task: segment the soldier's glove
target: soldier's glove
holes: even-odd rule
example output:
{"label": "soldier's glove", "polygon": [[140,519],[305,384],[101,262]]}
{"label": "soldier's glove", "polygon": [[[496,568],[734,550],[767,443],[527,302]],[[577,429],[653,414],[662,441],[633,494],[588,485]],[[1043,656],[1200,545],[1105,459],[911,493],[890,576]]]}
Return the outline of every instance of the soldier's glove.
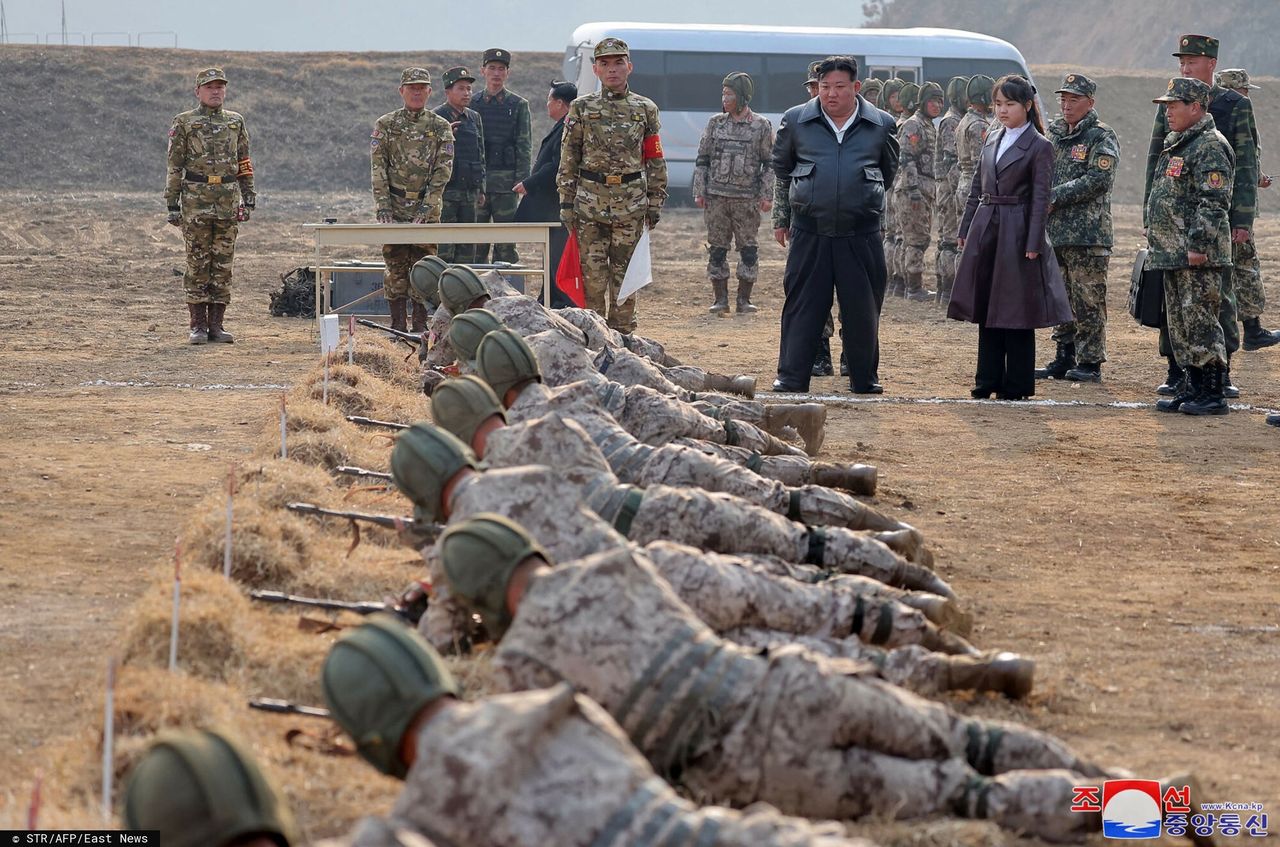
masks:
{"label": "soldier's glove", "polygon": [[560,209],[560,221],[566,228],[572,230],[573,226],[574,216],[573,205],[562,205]]}
{"label": "soldier's glove", "polygon": [[646,212],[645,217],[645,223],[650,230],[655,229],[660,219],[659,211],[655,208],[650,207]]}
{"label": "soldier's glove", "polygon": [[235,218],[237,222],[244,222],[249,220],[252,211],[252,207],[242,204],[237,207]]}
{"label": "soldier's glove", "polygon": [[393,223],[393,214],[391,210],[385,209],[379,209],[376,213],[376,219],[378,223],[385,224]]}
{"label": "soldier's glove", "polygon": [[182,215],[179,208],[169,208],[167,214],[166,220],[168,224],[175,226],[181,226],[182,222]]}

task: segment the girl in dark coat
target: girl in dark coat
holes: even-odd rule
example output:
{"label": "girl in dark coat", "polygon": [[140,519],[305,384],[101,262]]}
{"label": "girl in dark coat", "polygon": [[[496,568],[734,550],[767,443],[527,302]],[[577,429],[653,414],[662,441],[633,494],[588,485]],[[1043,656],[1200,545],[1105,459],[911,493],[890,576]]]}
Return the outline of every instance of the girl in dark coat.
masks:
{"label": "girl in dark coat", "polygon": [[993,93],[995,113],[1003,128],[989,134],[983,148],[958,233],[958,244],[963,250],[947,316],[979,324],[979,338],[974,397],[1022,400],[1034,395],[1034,330],[1073,320],[1065,287],[1045,232],[1053,170],[1053,145],[1044,136],[1044,126],[1035,102],[1035,89],[1026,78],[1009,74],[996,82]]}

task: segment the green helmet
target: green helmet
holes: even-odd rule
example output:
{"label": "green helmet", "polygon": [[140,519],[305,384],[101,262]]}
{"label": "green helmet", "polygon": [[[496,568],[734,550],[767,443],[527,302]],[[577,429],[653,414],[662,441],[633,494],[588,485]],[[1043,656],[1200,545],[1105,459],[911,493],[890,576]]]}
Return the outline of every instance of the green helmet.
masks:
{"label": "green helmet", "polygon": [[508,328],[486,334],[477,348],[475,360],[477,372],[492,387],[495,394],[505,402],[505,394],[513,387],[528,380],[543,381],[537,360],[527,343],[519,334]]}
{"label": "green helmet", "polygon": [[920,92],[920,88],[915,82],[905,82],[899,92],[899,104],[904,115],[909,115],[915,111],[920,102],[919,96]]}
{"label": "green helmet", "polygon": [[969,78],[962,76],[955,76],[949,81],[946,88],[946,95],[949,105],[956,109],[962,111],[967,107],[967,102],[966,88]]}
{"label": "green helmet", "polygon": [[488,297],[490,293],[474,270],[464,265],[456,265],[449,268],[440,275],[439,292],[440,301],[455,315],[466,311],[472,302],[480,297]]}
{"label": "green helmet", "polygon": [[479,614],[493,638],[500,639],[510,625],[512,618],[506,599],[508,583],[516,568],[528,557],[536,555],[549,561],[549,557],[521,526],[498,514],[482,513],[462,523],[448,528],[440,538],[439,553],[451,590]]}
{"label": "green helmet", "polygon": [[941,86],[935,82],[929,81],[920,86],[917,106],[922,109],[930,100],[942,100],[944,109],[945,105],[946,96]]}
{"label": "green helmet", "polygon": [[415,506],[415,516],[425,522],[438,522],[444,517],[443,496],[446,483],[465,468],[477,469],[478,463],[471,449],[450,432],[431,424],[418,423],[401,433],[397,439],[391,455],[391,470],[393,479],[400,490]]}
{"label": "green helmet", "polygon": [[379,613],[369,617],[364,625],[344,632],[337,640],[326,657],[322,670],[322,685],[324,697],[332,716],[355,741],[358,753],[382,773],[401,779],[406,778],[407,770],[400,756],[400,743],[405,733],[422,709],[442,696],[458,696],[459,688],[439,655],[417,632],[389,614]]}
{"label": "green helmet", "polygon": [[496,415],[506,421],[505,410],[493,390],[484,380],[471,375],[447,380],[438,386],[432,395],[431,403],[433,419],[436,424],[456,436],[464,443],[471,444],[475,433],[481,423]]}
{"label": "green helmet", "polygon": [[477,348],[481,339],[490,332],[504,328],[504,324],[500,318],[489,309],[472,309],[454,316],[451,321],[448,336],[448,340],[460,360],[469,361],[475,358]]}
{"label": "green helmet", "polygon": [[293,819],[285,803],[246,751],[222,734],[205,730],[175,730],[161,733],[133,769],[125,792],[123,822],[129,830],[158,830],[164,843],[176,847],[223,847],[252,835],[266,836],[282,847],[299,842]]}
{"label": "green helmet", "polygon": [[439,290],[439,280],[442,273],[451,266],[437,255],[429,255],[416,262],[412,267],[410,273],[410,281],[413,288],[420,298],[434,307],[438,307],[440,303]]}
{"label": "green helmet", "polygon": [[890,99],[892,95],[900,93],[901,89],[905,85],[904,81],[895,77],[883,83],[880,96],[880,101],[877,105],[883,110],[892,112],[890,105]]}
{"label": "green helmet", "polygon": [[739,105],[744,107],[749,104],[754,94],[754,84],[752,79],[746,72],[734,72],[727,75],[722,82],[722,86],[731,89],[737,98]]}
{"label": "green helmet", "polygon": [[975,105],[990,106],[992,102],[995,79],[981,73],[972,77],[966,85],[966,98],[969,103]]}
{"label": "green helmet", "polygon": [[878,105],[879,96],[883,86],[883,81],[877,78],[872,78],[865,80],[859,92],[864,98],[874,105]]}

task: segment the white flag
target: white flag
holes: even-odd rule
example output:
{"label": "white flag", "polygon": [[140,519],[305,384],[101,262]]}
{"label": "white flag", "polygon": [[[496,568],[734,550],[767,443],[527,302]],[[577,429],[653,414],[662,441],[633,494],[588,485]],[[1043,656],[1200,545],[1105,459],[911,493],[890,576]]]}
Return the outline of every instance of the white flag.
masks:
{"label": "white flag", "polygon": [[649,231],[646,223],[634,250],[619,289],[616,302],[620,305],[629,297],[639,290],[652,282],[652,269]]}

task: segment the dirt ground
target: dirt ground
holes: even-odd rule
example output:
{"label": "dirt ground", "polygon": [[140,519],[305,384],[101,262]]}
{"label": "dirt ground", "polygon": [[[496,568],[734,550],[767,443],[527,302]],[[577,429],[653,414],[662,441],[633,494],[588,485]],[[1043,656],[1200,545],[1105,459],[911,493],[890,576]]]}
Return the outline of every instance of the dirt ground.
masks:
{"label": "dirt ground", "polygon": [[[1232,369],[1245,407],[1211,420],[1157,414],[1149,407],[1163,372],[1152,331],[1137,328],[1124,311],[1129,265],[1140,235],[1136,208],[1121,207],[1110,291],[1110,356],[1103,385],[1041,384],[1037,402],[1017,404],[968,401],[977,336],[972,326],[947,321],[934,306],[889,302],[882,327],[884,398],[853,398],[837,378],[814,380],[814,392],[832,396],[824,458],[873,462],[881,469],[880,507],[919,526],[935,548],[941,571],[976,615],[976,643],[1023,652],[1038,661],[1037,693],[1025,704],[956,700],[958,708],[1023,720],[1059,735],[1091,756],[1151,778],[1190,766],[1208,783],[1207,801],[1280,803],[1280,604],[1280,511],[1274,498],[1280,430],[1263,426],[1262,409],[1280,407],[1280,349],[1238,355]],[[236,345],[186,346],[179,233],[165,225],[154,194],[66,193],[41,197],[0,191],[0,430],[0,587],[0,751],[0,827],[18,823],[35,773],[50,745],[79,726],[101,720],[92,710],[129,607],[146,586],[143,574],[168,558],[193,505],[224,480],[229,465],[249,455],[283,390],[319,361],[309,321],[268,317],[268,294],[282,272],[310,260],[311,244],[298,225],[331,213],[347,220],[366,213],[364,196],[281,195],[242,229],[236,266],[236,299],[227,317]],[[692,211],[671,211],[655,234],[656,283],[641,297],[640,327],[686,361],[770,382],[776,355],[783,251],[765,244],[756,317],[709,317],[700,217]],[[1266,275],[1280,252],[1280,225],[1265,219],[1258,230]],[[1280,285],[1270,282],[1267,294],[1280,304]]]}

